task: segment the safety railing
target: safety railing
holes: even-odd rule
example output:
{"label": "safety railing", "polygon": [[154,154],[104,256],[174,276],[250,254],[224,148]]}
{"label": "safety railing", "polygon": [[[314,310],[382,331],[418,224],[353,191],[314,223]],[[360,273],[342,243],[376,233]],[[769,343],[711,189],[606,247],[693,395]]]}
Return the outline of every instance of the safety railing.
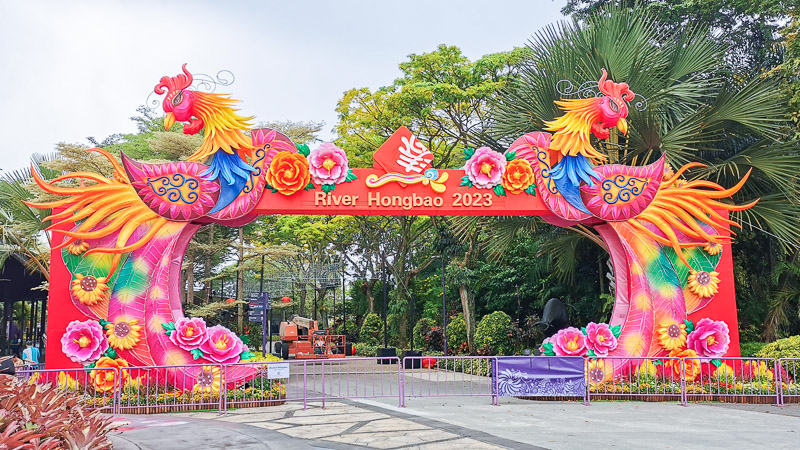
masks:
{"label": "safety railing", "polygon": [[780,384],[780,371],[775,369],[779,367],[776,360],[772,358],[742,358],[728,357],[716,359],[694,357],[683,359],[684,368],[683,374],[686,385],[685,390],[685,401],[715,401],[730,402],[743,401],[772,403],[781,404],[780,395],[778,388]]}
{"label": "safety railing", "polygon": [[[800,402],[800,359],[740,358],[626,358],[604,357],[574,358],[467,356],[417,356],[403,358],[338,358],[247,363],[141,367],[19,370],[16,375],[19,380],[32,384],[53,384],[65,392],[77,393],[85,399],[88,407],[116,413],[153,413],[170,411],[209,410],[224,413],[227,409],[275,405],[285,402],[322,402],[334,399],[395,398],[401,407],[411,398],[488,397],[492,404],[498,404],[500,395],[560,400],[581,395],[587,404],[592,400],[634,400],[653,401],[676,400],[685,405],[690,401],[742,401],[768,403]],[[577,360],[577,368],[570,362],[569,375],[578,382],[567,381],[580,390],[550,389],[508,391],[518,383],[541,383],[563,375],[567,365],[558,368],[559,359]],[[515,372],[508,361],[532,365],[527,379],[509,379],[507,373]],[[500,361],[506,369],[500,370]]]}
{"label": "safety railing", "polygon": [[608,400],[629,398],[635,400],[673,399],[685,404],[684,391],[685,385],[682,374],[682,359],[667,357],[661,358],[627,357],[623,358],[613,357],[590,357],[585,359],[585,372],[589,402],[592,398]]}
{"label": "safety railing", "polygon": [[410,357],[403,358],[401,372],[403,393],[401,397],[401,406],[405,406],[405,399],[415,397],[461,397],[465,396],[474,397],[479,396],[490,397],[492,404],[496,404],[497,400],[496,378],[494,374],[496,365],[496,358],[491,356],[464,356]]}
{"label": "safety railing", "polygon": [[65,393],[76,394],[85,400],[87,408],[100,410],[105,412],[114,413],[116,404],[115,394],[119,387],[119,371],[115,368],[75,368],[73,369],[24,369],[16,371],[15,378],[29,384],[54,385],[58,391]]}
{"label": "safety railing", "polygon": [[777,384],[779,393],[779,401],[781,405],[787,403],[800,403],[800,383],[798,383],[798,377],[800,377],[800,358],[783,358],[778,360],[778,369],[776,372],[780,382]]}

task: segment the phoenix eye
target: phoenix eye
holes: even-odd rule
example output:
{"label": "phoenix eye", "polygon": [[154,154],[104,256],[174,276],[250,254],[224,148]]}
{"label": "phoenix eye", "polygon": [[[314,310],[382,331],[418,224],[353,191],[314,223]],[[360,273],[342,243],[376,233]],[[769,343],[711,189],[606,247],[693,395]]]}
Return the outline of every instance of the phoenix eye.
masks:
{"label": "phoenix eye", "polygon": [[609,105],[613,112],[618,113],[619,111],[619,105],[613,99],[609,99]]}
{"label": "phoenix eye", "polygon": [[173,106],[176,106],[181,103],[183,98],[182,93],[182,91],[180,91],[175,97],[172,102]]}

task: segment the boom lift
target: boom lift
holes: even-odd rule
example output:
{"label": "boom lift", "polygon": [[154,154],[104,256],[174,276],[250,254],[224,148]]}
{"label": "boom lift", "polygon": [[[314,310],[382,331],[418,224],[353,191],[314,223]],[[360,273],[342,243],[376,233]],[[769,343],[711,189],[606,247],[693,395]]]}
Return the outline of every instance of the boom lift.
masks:
{"label": "boom lift", "polygon": [[345,335],[335,335],[329,334],[329,330],[320,330],[317,321],[295,315],[289,321],[281,322],[279,331],[281,340],[278,351],[283,359],[295,358],[300,359],[315,359],[344,358],[347,350],[346,339]]}

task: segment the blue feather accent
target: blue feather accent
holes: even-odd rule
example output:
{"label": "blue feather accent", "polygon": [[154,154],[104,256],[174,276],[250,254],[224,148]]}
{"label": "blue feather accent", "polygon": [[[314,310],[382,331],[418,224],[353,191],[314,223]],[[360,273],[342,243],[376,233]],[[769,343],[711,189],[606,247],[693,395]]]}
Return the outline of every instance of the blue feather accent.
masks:
{"label": "blue feather accent", "polygon": [[580,196],[580,185],[581,181],[585,182],[587,185],[592,186],[593,182],[592,178],[600,179],[600,176],[593,170],[593,166],[585,156],[581,155],[575,156],[564,156],[560,162],[555,166],[551,172],[551,176],[557,188],[565,200],[571,205],[584,213],[591,214],[586,207]]}
{"label": "blue feather accent", "polygon": [[219,150],[214,156],[210,164],[208,169],[200,175],[211,181],[216,180],[220,183],[220,195],[215,207],[207,214],[212,214],[224,208],[234,201],[243,190],[252,173],[255,169],[246,163],[237,154],[230,154]]}

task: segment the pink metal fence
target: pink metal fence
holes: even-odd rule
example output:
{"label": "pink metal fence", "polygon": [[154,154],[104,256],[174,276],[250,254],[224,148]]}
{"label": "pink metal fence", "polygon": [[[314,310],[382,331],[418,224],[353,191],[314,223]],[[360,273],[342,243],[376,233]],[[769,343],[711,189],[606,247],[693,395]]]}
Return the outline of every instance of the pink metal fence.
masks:
{"label": "pink metal fence", "polygon": [[787,401],[790,403],[800,403],[800,383],[798,383],[798,377],[800,377],[800,358],[784,358],[778,360],[778,369],[776,373],[779,377],[778,389],[779,393],[779,404],[784,405]]}
{"label": "pink metal fence", "polygon": [[85,400],[88,408],[100,410],[105,412],[114,413],[116,404],[115,394],[119,387],[119,373],[116,368],[77,368],[75,369],[39,369],[35,370],[29,369],[20,370],[16,372],[16,379],[32,384],[46,384],[55,385],[59,391],[66,393],[75,393]]}
{"label": "pink metal fence", "polygon": [[401,406],[405,406],[405,399],[415,397],[447,397],[478,396],[491,397],[491,404],[497,404],[496,383],[494,372],[496,358],[489,356],[450,356],[424,357],[406,357],[403,361],[402,374],[401,372],[403,394],[401,398]]}
{"label": "pink metal fence", "polygon": [[642,358],[591,357],[585,359],[585,371],[588,402],[592,397],[599,398],[616,398],[635,397],[639,399],[655,398],[672,399],[684,403],[684,391],[685,385],[681,376],[682,362],[680,358]]}
{"label": "pink metal fence", "polygon": [[[76,392],[86,399],[89,407],[116,413],[152,412],[203,409],[224,412],[230,408],[276,405],[283,402],[322,402],[323,408],[327,399],[396,398],[399,406],[405,406],[406,399],[430,397],[489,397],[492,404],[498,404],[496,368],[497,358],[489,356],[422,357],[352,358],[251,363],[90,369],[19,370],[18,379],[33,384],[51,383],[68,392]],[[705,359],[701,358],[630,358],[592,357],[585,359],[586,403],[593,399],[679,400],[684,406],[689,401],[751,401],[800,402],[800,359],[740,358]],[[562,397],[554,393],[552,399]]]}

